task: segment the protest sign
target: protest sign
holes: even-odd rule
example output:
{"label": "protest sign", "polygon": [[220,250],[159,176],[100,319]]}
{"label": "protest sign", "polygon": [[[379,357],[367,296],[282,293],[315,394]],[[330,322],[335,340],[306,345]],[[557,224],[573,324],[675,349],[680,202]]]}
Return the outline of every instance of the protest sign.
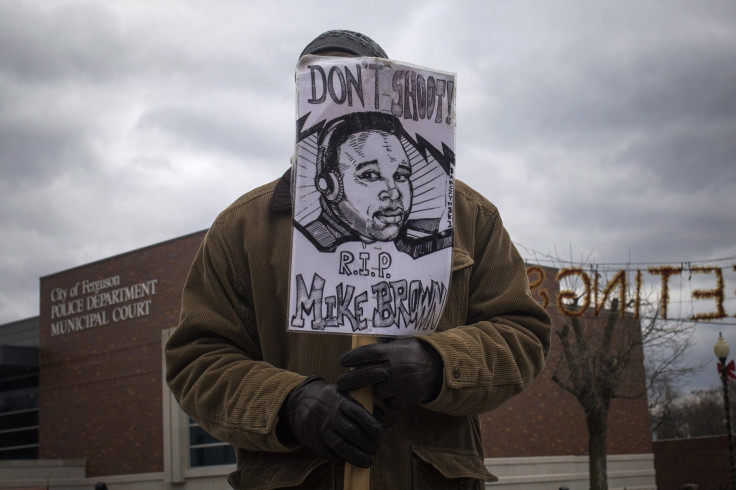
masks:
{"label": "protest sign", "polygon": [[297,149],[292,171],[294,203],[288,330],[293,331],[375,335],[396,337],[429,333],[434,331],[445,304],[449,287],[453,238],[454,154],[455,120],[455,75],[386,59],[304,56],[297,67]]}

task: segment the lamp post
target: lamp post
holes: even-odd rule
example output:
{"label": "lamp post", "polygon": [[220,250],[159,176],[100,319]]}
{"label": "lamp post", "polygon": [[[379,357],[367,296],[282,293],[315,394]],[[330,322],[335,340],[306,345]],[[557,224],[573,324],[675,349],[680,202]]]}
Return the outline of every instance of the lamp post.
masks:
{"label": "lamp post", "polygon": [[720,374],[723,387],[724,405],[726,413],[726,423],[729,451],[729,457],[731,481],[731,488],[736,490],[736,468],[734,464],[734,448],[731,424],[730,404],[728,390],[728,378],[729,374],[726,362],[729,352],[729,345],[724,339],[720,332],[719,337],[714,346],[714,352],[720,363]]}

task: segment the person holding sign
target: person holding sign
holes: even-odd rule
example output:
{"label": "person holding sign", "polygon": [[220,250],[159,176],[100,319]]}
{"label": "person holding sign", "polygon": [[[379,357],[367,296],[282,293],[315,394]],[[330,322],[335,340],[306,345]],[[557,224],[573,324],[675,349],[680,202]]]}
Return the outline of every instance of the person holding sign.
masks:
{"label": "person holding sign", "polygon": [[[484,466],[478,414],[495,408],[527,387],[543,368],[549,348],[550,318],[530,295],[525,266],[492,204],[464,183],[454,180],[454,79],[451,75],[389,60],[379,45],[360,33],[328,30],[303,50],[297,72],[298,101],[297,150],[293,166],[281,179],[246,193],[218,216],[201,244],[184,288],[180,323],[166,345],[167,382],[183,409],[211,435],[236,447],[237,469],[227,478],[234,489],[342,489],[346,464],[369,469],[371,489],[483,488],[483,482],[495,479]],[[371,386],[378,408],[372,413],[348,396],[350,391]],[[352,348],[350,334],[371,334],[379,343]]]}

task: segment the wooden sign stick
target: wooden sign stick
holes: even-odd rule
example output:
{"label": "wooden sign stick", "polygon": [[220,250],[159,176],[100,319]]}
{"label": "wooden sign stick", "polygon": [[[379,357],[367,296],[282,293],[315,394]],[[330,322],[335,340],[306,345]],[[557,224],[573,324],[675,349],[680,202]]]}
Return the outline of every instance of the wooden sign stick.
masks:
{"label": "wooden sign stick", "polygon": [[[370,474],[371,468],[364,468],[356,467],[346,462],[344,477],[344,490],[369,490],[370,484]],[[363,406],[369,413],[373,413],[373,386],[366,386],[350,392],[350,396]],[[368,345],[376,343],[376,337],[367,335],[352,335],[352,348]]]}

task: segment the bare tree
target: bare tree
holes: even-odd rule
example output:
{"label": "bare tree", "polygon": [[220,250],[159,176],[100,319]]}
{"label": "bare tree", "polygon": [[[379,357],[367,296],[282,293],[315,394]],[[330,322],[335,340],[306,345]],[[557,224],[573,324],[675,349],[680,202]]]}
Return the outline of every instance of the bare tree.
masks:
{"label": "bare tree", "polygon": [[659,439],[664,439],[684,437],[681,433],[680,429],[680,425],[673,414],[677,413],[678,406],[682,398],[682,394],[678,388],[673,385],[673,380],[669,377],[662,377],[650,387],[648,394],[648,406],[650,417],[652,433]]}
{"label": "bare tree", "polygon": [[[627,291],[625,274],[622,270],[602,288],[596,271],[591,272],[594,281],[580,268],[560,269],[559,279],[573,278],[572,288],[559,293],[558,307],[566,315],[564,324],[556,332],[563,353],[554,369],[553,381],[576,398],[584,411],[588,433],[590,490],[608,490],[606,466],[608,418],[612,400],[619,398],[644,398],[651,389],[654,402],[663,408],[672,395],[657,390],[665,380],[673,381],[693,372],[694,368],[682,365],[683,355],[692,343],[693,326],[684,322],[668,322],[660,319],[657,308],[646,308],[648,314],[640,315],[642,304],[638,287],[636,299]],[[608,300],[617,283],[620,289],[618,296]]]}
{"label": "bare tree", "polygon": [[[554,382],[573,395],[580,404],[584,411],[588,434],[588,443],[590,486],[591,490],[607,490],[607,469],[606,465],[608,418],[611,402],[624,380],[625,372],[634,350],[634,346],[624,349],[614,349],[614,328],[617,323],[618,313],[615,308],[605,314],[605,323],[599,328],[600,319],[593,317],[572,316],[557,333],[562,349],[563,354],[552,378]],[[623,337],[624,332],[617,332],[619,337]]]}
{"label": "bare tree", "polygon": [[[725,435],[727,431],[724,416],[723,394],[720,387],[714,387],[707,390],[692,391],[689,395],[676,397],[667,410],[662,413],[660,423],[654,431],[658,439],[685,438],[719,435]],[[732,390],[729,394],[732,418],[736,418],[736,394]]]}
{"label": "bare tree", "polygon": [[686,352],[693,344],[694,324],[683,320],[667,321],[659,318],[659,308],[651,308],[653,315],[642,322],[642,339],[644,350],[644,361],[647,383],[648,404],[653,433],[658,434],[660,429],[664,430],[663,424],[672,424],[671,416],[677,409],[677,405],[682,396],[679,388],[696,372],[703,368],[703,364],[693,365],[685,364]]}

